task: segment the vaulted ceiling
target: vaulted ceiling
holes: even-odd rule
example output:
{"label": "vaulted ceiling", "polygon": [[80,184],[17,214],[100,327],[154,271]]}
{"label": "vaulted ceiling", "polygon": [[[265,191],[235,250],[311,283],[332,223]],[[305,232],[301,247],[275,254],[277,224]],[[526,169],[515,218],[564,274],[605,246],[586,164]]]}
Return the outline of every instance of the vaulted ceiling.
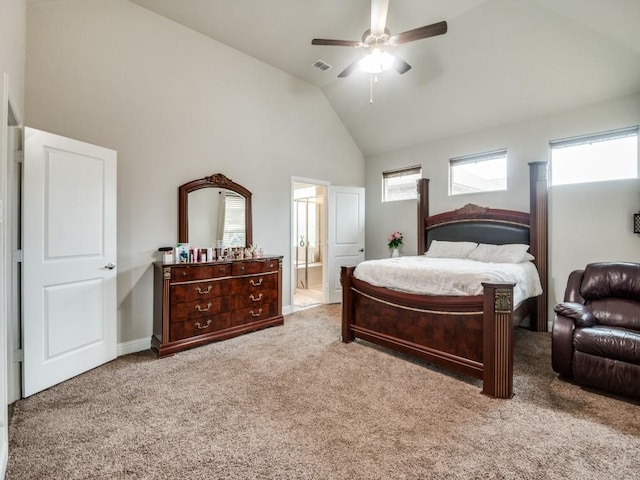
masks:
{"label": "vaulted ceiling", "polygon": [[[353,47],[311,46],[312,38],[359,40],[370,25],[371,0],[131,0],[135,3],[254,57],[320,88],[364,154],[368,156],[443,137],[547,114],[640,91],[640,0],[391,0],[386,24],[393,34],[444,20],[449,24],[447,34],[397,46],[392,51],[414,67],[402,76],[394,71],[383,72],[373,86],[374,103],[370,104],[371,76],[358,70],[346,78],[337,78],[337,74],[363,54]],[[323,72],[312,65],[319,58],[334,68]]]}

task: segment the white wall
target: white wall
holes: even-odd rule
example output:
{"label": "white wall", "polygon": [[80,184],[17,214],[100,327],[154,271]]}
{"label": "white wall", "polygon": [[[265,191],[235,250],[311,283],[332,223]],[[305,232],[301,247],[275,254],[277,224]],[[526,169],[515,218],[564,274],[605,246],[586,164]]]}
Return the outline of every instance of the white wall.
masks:
{"label": "white wall", "polygon": [[[492,207],[529,211],[528,162],[548,160],[548,141],[640,124],[640,93],[552,116],[525,121],[440,140],[369,158],[366,172],[367,206],[367,259],[387,256],[386,238],[389,232],[400,229],[405,235],[404,253],[415,254],[417,249],[417,225],[416,202],[409,201],[381,204],[381,175],[383,170],[422,164],[423,176],[430,179],[430,213],[434,214],[460,207],[469,202]],[[550,268],[549,301],[551,307],[562,300],[567,278],[571,271],[590,262],[619,260],[640,262],[640,238],[632,233],[632,213],[640,210],[640,180],[632,180],[557,187],[550,188]],[[454,157],[504,148],[508,148],[508,191],[448,197],[448,160]]]}
{"label": "white wall", "polygon": [[0,74],[5,73],[9,74],[9,93],[13,108],[21,115],[24,113],[24,86],[26,19],[26,7],[25,0],[1,0],[0,5]]}
{"label": "white wall", "polygon": [[26,96],[26,121],[27,125],[118,150],[118,269],[119,343],[150,337],[152,330],[152,285],[151,262],[156,259],[156,248],[177,242],[177,187],[188,181],[220,172],[253,192],[254,239],[266,252],[284,255],[284,306],[289,305],[291,176],[324,180],[338,185],[364,185],[364,158],[318,88],[124,0],[72,0],[35,5],[28,8]]}

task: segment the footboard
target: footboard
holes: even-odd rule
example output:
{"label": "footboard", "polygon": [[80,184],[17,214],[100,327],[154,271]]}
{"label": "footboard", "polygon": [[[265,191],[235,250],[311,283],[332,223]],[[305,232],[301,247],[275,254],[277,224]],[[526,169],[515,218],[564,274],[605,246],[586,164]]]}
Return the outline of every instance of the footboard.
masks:
{"label": "footboard", "polygon": [[484,283],[484,295],[471,297],[438,297],[410,294],[372,286],[353,277],[354,267],[341,267],[341,277],[343,296],[342,323],[342,342],[351,342],[357,337],[425,360],[448,369],[483,380],[483,393],[496,398],[508,398],[512,396],[513,386],[513,283]]}

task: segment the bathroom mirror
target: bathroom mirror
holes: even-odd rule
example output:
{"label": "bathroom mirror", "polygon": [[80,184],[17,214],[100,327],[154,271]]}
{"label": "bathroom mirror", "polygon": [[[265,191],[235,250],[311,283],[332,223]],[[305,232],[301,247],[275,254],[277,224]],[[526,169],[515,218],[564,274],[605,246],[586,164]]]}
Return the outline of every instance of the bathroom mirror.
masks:
{"label": "bathroom mirror", "polygon": [[253,243],[252,236],[252,227],[251,192],[241,185],[234,182],[221,173],[212,175],[186,183],[178,187],[179,207],[178,218],[179,228],[178,243],[190,243],[198,247],[215,247],[218,241],[222,241],[225,246],[237,246],[246,247]]}

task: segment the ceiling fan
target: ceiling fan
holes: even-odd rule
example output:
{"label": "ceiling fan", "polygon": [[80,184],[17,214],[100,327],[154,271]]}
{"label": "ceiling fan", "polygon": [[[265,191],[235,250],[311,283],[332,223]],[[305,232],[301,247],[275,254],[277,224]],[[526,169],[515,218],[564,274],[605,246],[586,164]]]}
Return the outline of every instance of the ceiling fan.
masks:
{"label": "ceiling fan", "polygon": [[322,39],[312,39],[312,45],[338,46],[346,46],[365,49],[368,53],[362,58],[354,62],[341,72],[337,77],[344,78],[351,74],[357,66],[366,72],[374,74],[393,68],[400,74],[406,73],[412,67],[408,63],[396,56],[391,55],[388,51],[391,47],[413,41],[443,34],[447,32],[447,23],[443,21],[406,31],[396,35],[392,36],[386,26],[386,22],[389,0],[371,0],[371,28],[364,32],[361,41]]}

